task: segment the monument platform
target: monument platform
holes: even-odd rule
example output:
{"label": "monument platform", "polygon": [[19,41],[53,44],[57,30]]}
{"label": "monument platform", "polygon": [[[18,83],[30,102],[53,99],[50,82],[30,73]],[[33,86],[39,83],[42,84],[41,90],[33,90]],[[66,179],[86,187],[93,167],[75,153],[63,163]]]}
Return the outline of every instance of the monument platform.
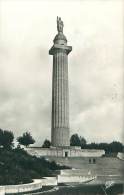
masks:
{"label": "monument platform", "polygon": [[32,155],[36,155],[38,157],[44,156],[45,157],[66,157],[64,158],[71,157],[100,157],[104,154],[105,154],[104,150],[99,150],[89,149],[91,150],[86,149],[82,149],[79,147],[71,147],[67,146],[69,147],[53,147],[49,148],[35,147],[30,147],[26,148],[27,152]]}

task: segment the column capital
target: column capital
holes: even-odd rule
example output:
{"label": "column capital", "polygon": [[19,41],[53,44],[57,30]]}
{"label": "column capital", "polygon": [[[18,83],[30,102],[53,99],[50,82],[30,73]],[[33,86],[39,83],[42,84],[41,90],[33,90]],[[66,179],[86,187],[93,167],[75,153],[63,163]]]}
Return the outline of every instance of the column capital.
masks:
{"label": "column capital", "polygon": [[62,50],[66,51],[67,55],[72,51],[72,46],[61,45],[59,44],[54,44],[50,50],[49,49],[49,54],[52,55],[54,55],[55,54],[57,50]]}

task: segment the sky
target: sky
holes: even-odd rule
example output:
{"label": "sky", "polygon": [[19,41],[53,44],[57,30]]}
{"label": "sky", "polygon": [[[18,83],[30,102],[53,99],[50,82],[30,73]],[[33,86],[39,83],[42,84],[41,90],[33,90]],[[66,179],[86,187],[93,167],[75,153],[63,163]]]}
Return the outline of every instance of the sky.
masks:
{"label": "sky", "polygon": [[123,0],[72,0],[66,1],[62,0],[58,1],[32,0],[0,0],[0,128],[13,131],[16,137],[27,131],[31,132],[36,141],[36,145],[41,146],[45,139],[50,139],[51,135],[51,113],[52,81],[52,57],[47,53],[53,44],[53,39],[57,33],[56,22],[56,17],[60,16],[64,23],[64,33],[68,40],[68,45],[72,46],[72,51],[69,55],[69,89],[70,111],[70,134],[77,133],[85,138],[89,142],[110,142],[114,140],[123,141],[123,100],[124,96],[123,91],[123,32],[123,23],[124,5]]}

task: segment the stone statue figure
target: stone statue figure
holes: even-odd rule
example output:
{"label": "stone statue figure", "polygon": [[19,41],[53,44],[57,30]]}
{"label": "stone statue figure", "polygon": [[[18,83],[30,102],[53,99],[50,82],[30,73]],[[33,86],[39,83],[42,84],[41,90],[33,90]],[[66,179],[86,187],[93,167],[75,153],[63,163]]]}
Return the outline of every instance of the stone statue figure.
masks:
{"label": "stone statue figure", "polygon": [[64,26],[63,22],[60,17],[57,16],[57,27],[58,33],[63,33],[63,26]]}

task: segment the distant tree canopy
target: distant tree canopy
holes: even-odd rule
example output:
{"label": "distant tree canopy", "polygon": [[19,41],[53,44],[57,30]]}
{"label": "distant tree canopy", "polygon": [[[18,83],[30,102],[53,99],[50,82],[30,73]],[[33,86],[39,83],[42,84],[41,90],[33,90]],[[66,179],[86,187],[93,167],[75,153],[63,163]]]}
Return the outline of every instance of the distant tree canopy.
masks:
{"label": "distant tree canopy", "polygon": [[23,135],[17,138],[17,142],[18,141],[20,145],[23,145],[27,147],[28,146],[31,144],[34,144],[35,142],[35,141],[29,132],[25,132],[24,134],[23,132]]}
{"label": "distant tree canopy", "polygon": [[12,148],[13,144],[14,136],[12,132],[7,130],[4,130],[0,129],[0,146],[1,146],[6,149],[8,149]]}
{"label": "distant tree canopy", "polygon": [[51,144],[51,142],[50,141],[46,139],[43,144],[42,147],[43,148],[50,148]]}
{"label": "distant tree canopy", "polygon": [[86,139],[82,137],[77,134],[73,134],[70,139],[70,145],[73,146],[81,146],[82,149],[100,149],[104,150],[106,154],[109,153],[113,153],[122,152],[124,151],[124,147],[122,143],[117,141],[114,141],[110,143],[96,143],[94,142],[87,144]]}
{"label": "distant tree canopy", "polygon": [[105,150],[106,153],[110,153],[123,152],[123,147],[124,147],[122,143],[115,141],[114,141],[110,143],[91,143],[86,145],[85,148],[88,149],[101,149]]}
{"label": "distant tree canopy", "polygon": [[86,141],[85,138],[82,137],[77,134],[73,134],[70,139],[70,145],[73,146],[81,146],[82,147],[86,145]]}
{"label": "distant tree canopy", "polygon": [[114,142],[111,142],[106,150],[110,152],[123,152],[123,147],[122,143],[116,141],[112,141]]}
{"label": "distant tree canopy", "polygon": [[85,138],[80,136],[80,144],[82,148],[86,146],[87,143]]}

